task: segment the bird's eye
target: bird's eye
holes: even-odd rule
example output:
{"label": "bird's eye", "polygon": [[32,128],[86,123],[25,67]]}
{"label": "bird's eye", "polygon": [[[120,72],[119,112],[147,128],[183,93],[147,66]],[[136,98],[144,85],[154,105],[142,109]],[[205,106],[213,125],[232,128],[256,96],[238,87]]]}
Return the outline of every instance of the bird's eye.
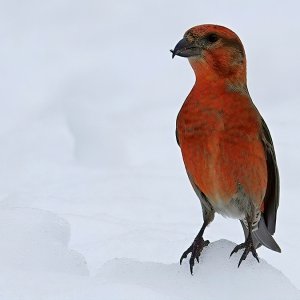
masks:
{"label": "bird's eye", "polygon": [[211,43],[217,42],[216,41],[220,38],[215,34],[210,34],[207,36],[207,40]]}

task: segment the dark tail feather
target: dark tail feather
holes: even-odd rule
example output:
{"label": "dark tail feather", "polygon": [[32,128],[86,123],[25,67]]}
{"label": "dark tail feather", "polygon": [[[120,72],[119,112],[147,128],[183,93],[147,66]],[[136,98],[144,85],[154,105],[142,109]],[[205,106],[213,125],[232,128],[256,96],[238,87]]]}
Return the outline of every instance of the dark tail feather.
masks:
{"label": "dark tail feather", "polygon": [[[257,230],[252,232],[254,246],[257,248],[263,245],[268,248],[272,250],[280,253],[281,249],[267,229],[263,216],[262,215],[258,225],[258,229]],[[241,223],[244,231],[245,237],[249,236],[248,235],[248,231],[242,221]]]}

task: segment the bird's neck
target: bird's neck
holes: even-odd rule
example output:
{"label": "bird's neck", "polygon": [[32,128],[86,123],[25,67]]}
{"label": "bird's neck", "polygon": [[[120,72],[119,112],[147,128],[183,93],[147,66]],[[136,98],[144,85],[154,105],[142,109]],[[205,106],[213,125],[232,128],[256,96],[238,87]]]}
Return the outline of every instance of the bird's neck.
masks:
{"label": "bird's neck", "polygon": [[205,92],[205,91],[209,92],[210,91],[214,93],[214,94],[218,91],[222,92],[229,91],[236,91],[238,92],[241,88],[241,91],[247,90],[246,85],[246,65],[234,66],[228,66],[226,67],[219,65],[218,68],[210,67],[212,65],[203,60],[190,60],[190,63],[194,71],[196,78],[194,89]]}
{"label": "bird's neck", "polygon": [[[186,101],[191,104],[198,105],[201,103],[201,108],[208,107],[215,107],[222,108],[233,105],[237,106],[238,102],[252,102],[247,88],[246,81],[239,78],[233,77],[221,77],[217,74],[208,70],[206,71],[201,68],[201,72],[195,72],[196,76],[196,80],[194,85]],[[242,98],[245,101],[241,101]],[[238,104],[242,106],[242,103]]]}

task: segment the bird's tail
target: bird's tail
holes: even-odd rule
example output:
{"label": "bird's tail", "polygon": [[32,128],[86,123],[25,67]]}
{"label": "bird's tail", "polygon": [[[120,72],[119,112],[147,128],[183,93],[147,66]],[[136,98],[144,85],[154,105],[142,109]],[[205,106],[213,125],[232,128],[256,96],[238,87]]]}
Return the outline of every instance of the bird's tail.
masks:
{"label": "bird's tail", "polygon": [[[258,229],[252,232],[253,242],[256,249],[262,245],[272,250],[277,252],[281,252],[281,250],[279,246],[274,239],[268,230],[266,225],[264,219],[263,215],[262,215],[258,224]],[[248,230],[242,221],[241,222],[245,236],[246,238],[248,235]]]}

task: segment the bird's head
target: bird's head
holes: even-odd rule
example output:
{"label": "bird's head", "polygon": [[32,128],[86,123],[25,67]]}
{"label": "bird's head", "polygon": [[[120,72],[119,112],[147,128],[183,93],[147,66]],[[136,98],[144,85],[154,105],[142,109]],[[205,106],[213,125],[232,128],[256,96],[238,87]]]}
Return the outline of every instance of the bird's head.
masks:
{"label": "bird's head", "polygon": [[225,27],[217,25],[200,25],[190,28],[184,35],[183,39],[181,39],[172,51],[172,59],[176,56],[187,57],[197,77],[206,77],[212,80],[213,78],[217,79],[221,78],[228,79],[232,81],[238,81],[241,83],[246,83],[246,60],[244,48],[238,36],[231,30]]}

